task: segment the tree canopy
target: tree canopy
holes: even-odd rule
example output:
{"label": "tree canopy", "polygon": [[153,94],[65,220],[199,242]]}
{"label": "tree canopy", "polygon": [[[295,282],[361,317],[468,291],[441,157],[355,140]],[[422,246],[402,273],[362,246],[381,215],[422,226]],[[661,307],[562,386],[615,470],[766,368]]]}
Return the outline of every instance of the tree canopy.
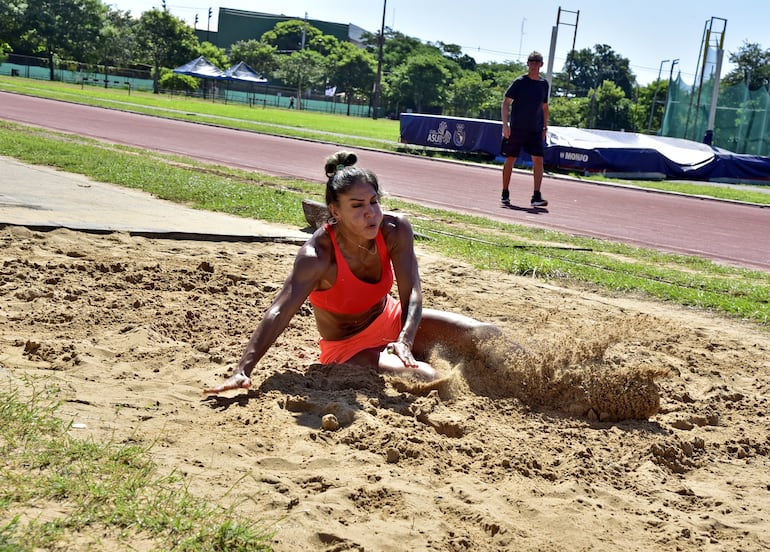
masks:
{"label": "tree canopy", "polygon": [[189,61],[197,51],[198,41],[191,28],[165,10],[154,9],[143,13],[140,19],[138,32],[143,50],[152,61],[153,69],[154,92],[158,93],[158,81],[160,77],[162,67],[174,67]]}
{"label": "tree canopy", "polygon": [[770,81],[770,49],[764,50],[758,43],[750,43],[745,41],[736,53],[730,53],[729,60],[737,66],[723,78],[723,82],[729,84],[746,83],[751,90],[755,90],[762,87],[768,88]]}
{"label": "tree canopy", "polygon": [[272,75],[278,67],[277,48],[261,40],[252,39],[245,41],[240,41],[235,43],[231,46],[230,59],[234,61],[243,61],[261,75],[268,76]]}
{"label": "tree canopy", "polygon": [[26,4],[26,10],[23,4],[15,4],[16,10],[24,9],[17,13],[21,16],[21,26],[24,30],[20,40],[31,53],[42,54],[48,58],[52,81],[54,77],[54,57],[87,61],[97,61],[103,41],[102,29],[105,25],[107,7],[98,0],[39,0]]}

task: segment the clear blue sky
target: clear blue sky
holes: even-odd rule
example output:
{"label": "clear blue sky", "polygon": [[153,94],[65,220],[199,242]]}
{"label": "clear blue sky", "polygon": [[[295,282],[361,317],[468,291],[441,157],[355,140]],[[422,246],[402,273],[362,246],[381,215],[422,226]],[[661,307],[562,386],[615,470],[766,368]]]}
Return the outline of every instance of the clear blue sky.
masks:
{"label": "clear blue sky", "polygon": [[[597,44],[608,44],[618,54],[629,59],[632,70],[642,85],[655,81],[662,66],[662,77],[667,78],[673,60],[678,59],[674,74],[681,73],[685,82],[692,83],[697,72],[706,23],[714,19],[715,42],[723,33],[725,54],[722,75],[730,71],[729,54],[737,51],[744,42],[758,43],[763,50],[770,49],[768,26],[770,19],[770,2],[766,0],[650,0],[630,3],[622,0],[548,0],[523,2],[491,0],[446,0],[442,2],[417,0],[166,0],[166,8],[192,26],[198,13],[198,29],[206,29],[209,7],[213,8],[210,30],[216,30],[218,10],[222,7],[290,16],[353,24],[375,33],[381,25],[385,5],[385,26],[425,42],[441,42],[461,45],[464,52],[481,62],[525,59],[528,52],[536,48],[546,56],[546,70],[552,34],[561,7],[561,14],[553,65],[554,72],[561,71],[574,39],[576,49],[592,48]],[[143,12],[162,5],[161,0],[104,0],[107,4],[138,17]]]}

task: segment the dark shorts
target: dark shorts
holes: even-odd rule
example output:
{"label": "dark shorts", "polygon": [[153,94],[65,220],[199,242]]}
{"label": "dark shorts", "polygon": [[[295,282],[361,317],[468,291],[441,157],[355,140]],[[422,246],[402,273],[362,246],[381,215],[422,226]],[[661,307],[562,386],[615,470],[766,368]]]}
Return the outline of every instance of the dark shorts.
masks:
{"label": "dark shorts", "polygon": [[533,132],[511,129],[510,138],[503,138],[500,152],[503,157],[517,157],[522,148],[531,156],[542,157],[544,152],[544,147],[543,132]]}

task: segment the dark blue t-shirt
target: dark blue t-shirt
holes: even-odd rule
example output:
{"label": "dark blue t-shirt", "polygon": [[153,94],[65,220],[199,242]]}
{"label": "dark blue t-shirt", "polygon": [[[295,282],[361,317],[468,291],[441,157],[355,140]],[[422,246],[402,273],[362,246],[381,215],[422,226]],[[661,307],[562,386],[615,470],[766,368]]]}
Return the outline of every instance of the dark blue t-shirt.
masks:
{"label": "dark blue t-shirt", "polygon": [[526,75],[522,75],[514,80],[505,93],[505,97],[512,99],[510,114],[511,128],[534,132],[541,131],[544,125],[543,120],[542,104],[548,102],[549,92],[549,86],[547,81],[541,77],[537,80],[533,80]]}

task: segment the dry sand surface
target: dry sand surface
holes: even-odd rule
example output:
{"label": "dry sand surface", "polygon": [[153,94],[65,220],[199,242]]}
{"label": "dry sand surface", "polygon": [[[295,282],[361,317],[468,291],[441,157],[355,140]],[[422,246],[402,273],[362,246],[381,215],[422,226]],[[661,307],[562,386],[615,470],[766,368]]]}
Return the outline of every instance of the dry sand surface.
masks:
{"label": "dry sand surface", "polygon": [[[656,302],[604,295],[536,280],[480,271],[419,250],[426,306],[454,311],[499,324],[507,338],[526,346],[528,354],[512,352],[501,343],[486,343],[483,358],[450,358],[437,350],[432,360],[446,376],[432,385],[349,367],[316,365],[317,339],[311,309],[306,305],[254,372],[254,388],[206,397],[202,387],[219,383],[236,363],[249,336],[290,269],[297,245],[200,242],[144,239],[119,233],[102,236],[59,230],[47,234],[10,226],[0,230],[0,385],[32,376],[61,386],[62,415],[86,427],[71,430],[77,437],[146,443],[158,465],[188,474],[191,492],[224,504],[240,501],[242,515],[262,520],[276,531],[274,546],[277,551],[366,551],[770,550],[770,374],[770,335],[766,329]],[[322,419],[332,413],[340,427],[322,430]]]}

